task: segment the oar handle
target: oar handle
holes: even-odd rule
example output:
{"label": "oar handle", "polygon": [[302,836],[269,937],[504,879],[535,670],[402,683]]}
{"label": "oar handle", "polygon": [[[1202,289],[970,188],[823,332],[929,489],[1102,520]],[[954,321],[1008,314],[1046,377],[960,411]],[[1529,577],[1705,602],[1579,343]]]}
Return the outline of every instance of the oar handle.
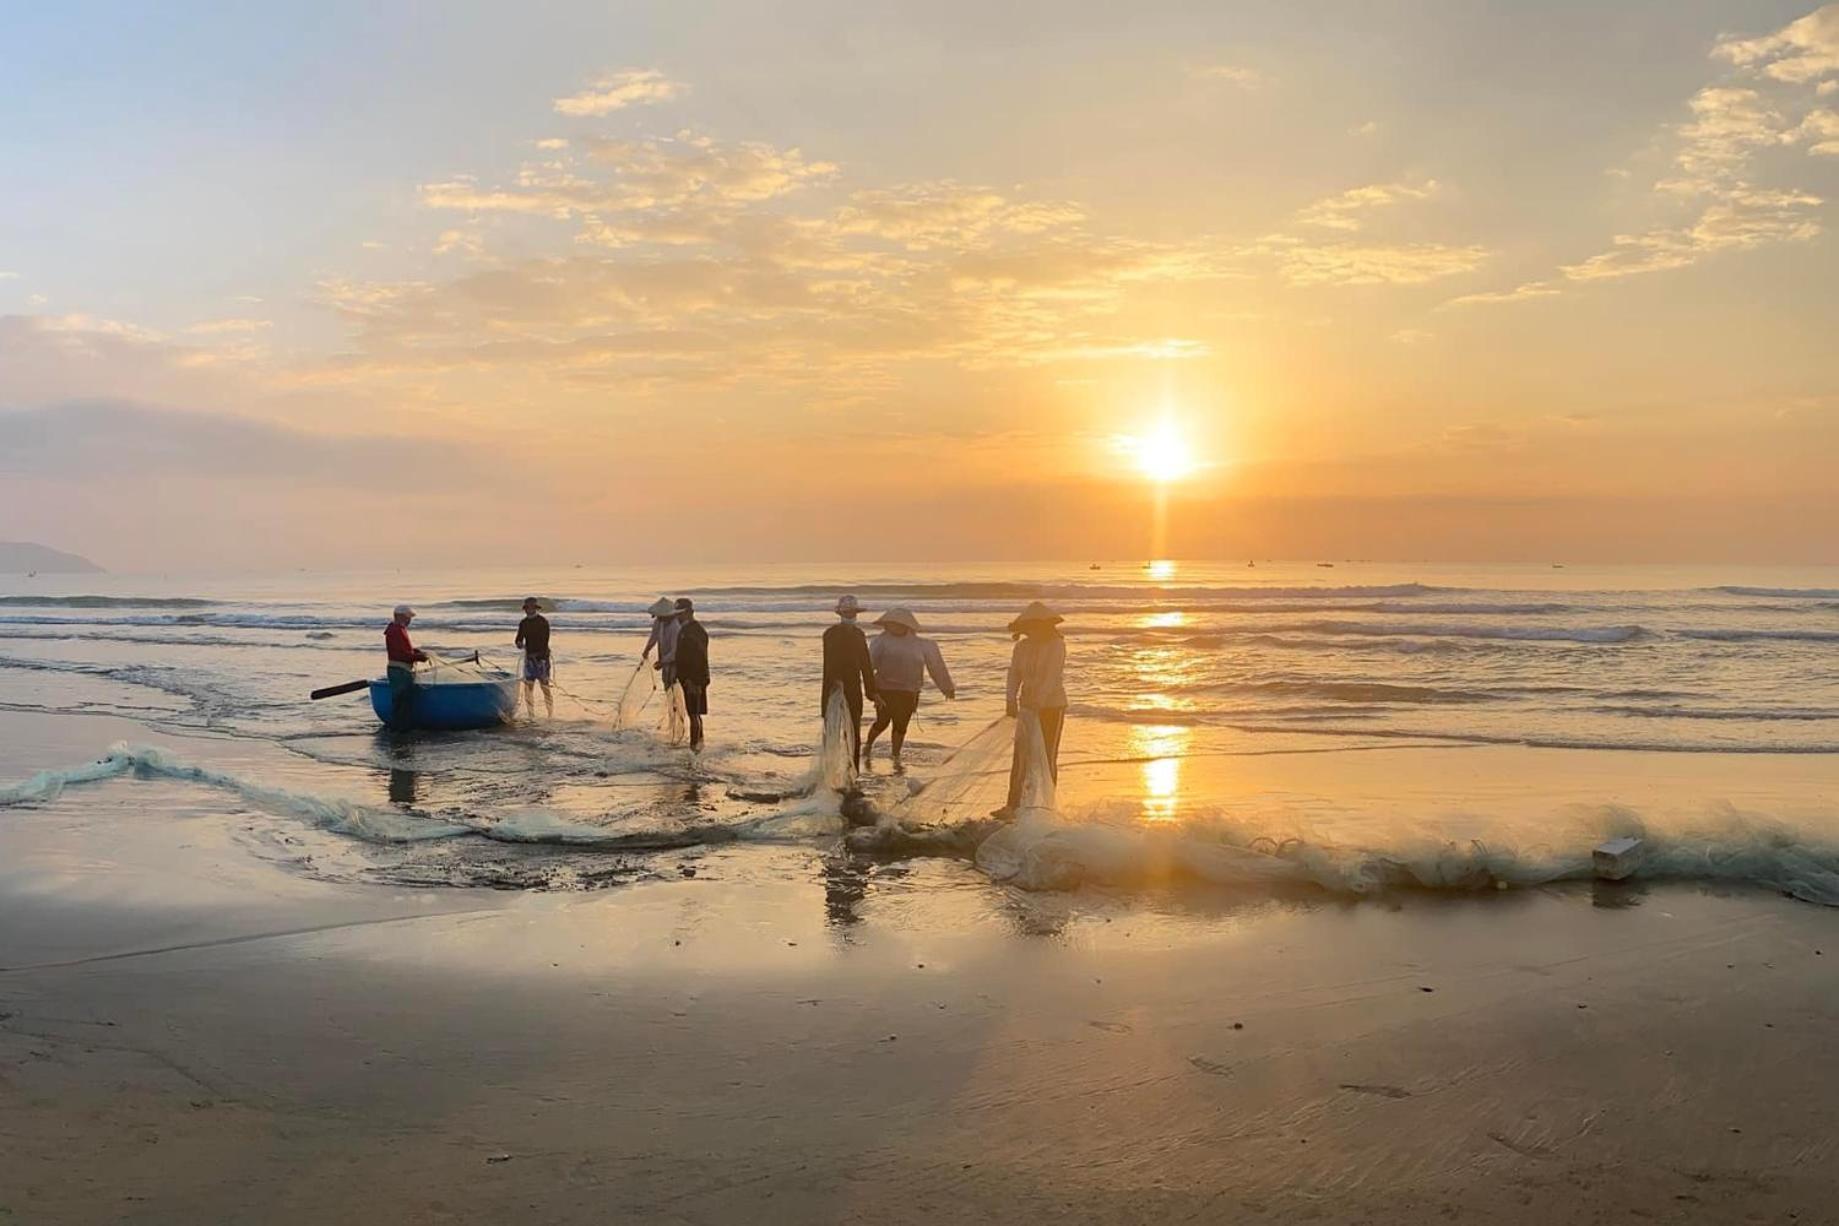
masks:
{"label": "oar handle", "polygon": [[315,690],[310,693],[310,700],[320,700],[353,692],[369,687],[369,680],[358,680]]}

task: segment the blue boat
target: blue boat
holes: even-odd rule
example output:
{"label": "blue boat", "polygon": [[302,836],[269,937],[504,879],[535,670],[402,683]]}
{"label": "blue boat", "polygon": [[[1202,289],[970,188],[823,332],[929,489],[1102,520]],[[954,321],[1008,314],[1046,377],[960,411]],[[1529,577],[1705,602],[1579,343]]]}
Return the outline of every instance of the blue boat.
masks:
{"label": "blue boat", "polygon": [[[419,685],[415,687],[409,722],[413,729],[448,731],[479,729],[509,722],[515,714],[517,702],[516,679],[511,673],[485,672],[482,680]],[[389,682],[385,679],[370,681],[369,692],[372,706],[378,718],[387,725],[393,724],[394,706]]]}

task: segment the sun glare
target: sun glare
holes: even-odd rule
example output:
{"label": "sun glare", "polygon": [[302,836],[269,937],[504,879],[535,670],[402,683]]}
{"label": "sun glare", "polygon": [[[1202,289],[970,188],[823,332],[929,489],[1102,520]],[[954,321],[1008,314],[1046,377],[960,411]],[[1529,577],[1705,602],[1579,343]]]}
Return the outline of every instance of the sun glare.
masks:
{"label": "sun glare", "polygon": [[1191,447],[1173,423],[1165,421],[1152,431],[1133,440],[1133,449],[1137,465],[1142,474],[1155,482],[1165,484],[1181,480],[1194,470],[1196,463]]}

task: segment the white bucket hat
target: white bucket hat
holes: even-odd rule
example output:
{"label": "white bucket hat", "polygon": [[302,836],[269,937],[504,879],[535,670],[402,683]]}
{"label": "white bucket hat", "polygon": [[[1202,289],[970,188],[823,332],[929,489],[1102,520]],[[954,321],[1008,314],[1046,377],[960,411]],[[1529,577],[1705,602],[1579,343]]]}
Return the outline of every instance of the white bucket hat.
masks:
{"label": "white bucket hat", "polygon": [[852,594],[846,594],[839,598],[835,607],[835,612],[840,616],[853,618],[860,613],[861,607],[858,598]]}
{"label": "white bucket hat", "polygon": [[874,624],[879,625],[897,624],[915,633],[920,632],[920,625],[914,614],[909,610],[903,607],[896,607],[889,610],[875,620]]}
{"label": "white bucket hat", "polygon": [[647,613],[654,618],[673,616],[677,611],[676,607],[670,598],[660,597],[648,607]]}

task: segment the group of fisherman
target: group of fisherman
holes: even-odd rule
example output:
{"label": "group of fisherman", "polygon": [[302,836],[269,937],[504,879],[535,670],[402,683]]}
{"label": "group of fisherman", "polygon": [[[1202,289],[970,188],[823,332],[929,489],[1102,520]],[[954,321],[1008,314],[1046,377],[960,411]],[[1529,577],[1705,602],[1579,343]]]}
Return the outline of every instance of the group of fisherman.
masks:
{"label": "group of fisherman", "polygon": [[[869,765],[876,739],[889,732],[892,766],[902,770],[902,753],[926,677],[949,700],[958,693],[937,642],[922,636],[918,619],[907,607],[890,608],[873,622],[882,631],[871,641],[858,623],[863,609],[856,595],[843,595],[834,606],[838,621],[823,632],[820,717],[839,699],[845,711],[849,758],[857,771]],[[1028,710],[1038,722],[1049,768],[1055,774],[1068,700],[1064,686],[1065,642],[1058,628],[1064,618],[1043,603],[1035,600],[1008,624],[1014,641],[1006,682],[1006,712],[1012,717]],[[688,721],[690,749],[702,749],[710,679],[707,629],[698,621],[690,598],[660,598],[646,610],[653,622],[639,662],[651,661],[665,690],[679,692]],[[527,597],[512,643],[522,651],[521,679],[524,704],[534,718],[536,688],[541,687],[547,715],[554,713],[550,624],[537,597]],[[389,681],[395,712],[405,718],[413,695],[415,665],[430,658],[412,644],[407,630],[416,613],[406,604],[397,606],[385,634]],[[1021,801],[1025,772],[1024,748],[1018,737],[1007,803],[998,813],[1013,813]],[[874,704],[875,714],[865,741],[861,730],[865,700]]]}

